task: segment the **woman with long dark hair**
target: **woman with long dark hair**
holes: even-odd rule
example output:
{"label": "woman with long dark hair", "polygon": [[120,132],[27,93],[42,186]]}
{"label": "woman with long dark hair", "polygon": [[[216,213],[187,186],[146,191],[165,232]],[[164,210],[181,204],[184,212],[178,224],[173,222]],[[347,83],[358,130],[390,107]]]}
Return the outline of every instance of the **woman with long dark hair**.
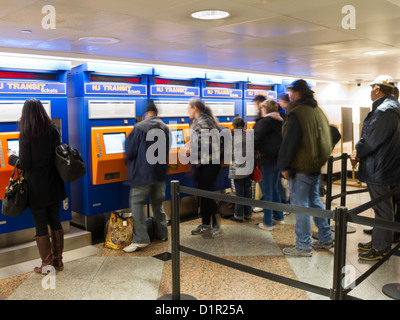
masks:
{"label": "woman with long dark hair", "polygon": [[[64,244],[64,236],[62,226],[60,220],[60,202],[67,197],[64,184],[59,175],[54,163],[55,150],[56,146],[60,144],[60,135],[57,127],[51,121],[42,104],[39,100],[31,98],[25,101],[22,111],[22,115],[18,123],[20,131],[19,146],[19,156],[12,152],[8,152],[9,158],[9,164],[23,170],[24,177],[28,184],[29,200],[28,207],[30,208],[36,229],[36,235],[35,237],[42,262],[42,266],[34,268],[35,272],[42,273],[43,267],[49,265],[60,271],[63,269],[62,255]],[[51,242],[48,230],[49,224],[51,231]]]}
{"label": "woman with long dark hair", "polygon": [[[192,136],[189,143],[190,153],[198,152],[197,162],[192,164],[194,165],[196,174],[196,182],[199,189],[211,191],[220,170],[221,163],[212,164],[213,150],[220,149],[220,142],[219,135],[217,140],[205,137],[204,139],[209,139],[208,150],[202,150],[202,132],[210,132],[214,129],[219,130],[218,124],[210,108],[205,105],[201,100],[194,99],[189,101],[188,108],[188,113],[191,120],[191,133],[197,135],[197,142]],[[204,237],[211,238],[217,237],[221,235],[221,230],[216,218],[217,208],[215,200],[206,198],[200,198],[200,214],[202,219],[202,223],[190,233],[194,235],[202,234]],[[217,142],[219,146],[214,145]]]}

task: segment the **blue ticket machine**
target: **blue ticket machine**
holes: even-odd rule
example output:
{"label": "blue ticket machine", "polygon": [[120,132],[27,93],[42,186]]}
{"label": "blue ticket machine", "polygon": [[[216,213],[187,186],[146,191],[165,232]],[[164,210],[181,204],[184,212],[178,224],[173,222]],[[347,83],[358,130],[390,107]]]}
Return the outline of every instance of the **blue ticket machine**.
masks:
{"label": "blue ticket machine", "polygon": [[[67,76],[67,71],[71,69],[71,62],[61,61],[25,59],[14,58],[11,60],[1,59],[0,64],[0,212],[1,214],[1,201],[4,197],[5,191],[14,168],[8,164],[7,150],[11,149],[18,154],[19,146],[19,130],[17,122],[20,118],[25,99],[34,98],[39,99],[52,120],[59,128],[66,142],[68,142],[67,90],[66,80]],[[33,240],[35,235],[34,223],[29,208],[23,214],[17,217],[10,217],[0,214],[0,247],[7,246]],[[61,206],[61,221],[65,232],[69,232],[69,222],[71,218],[71,210],[69,202],[71,198],[70,185],[65,184],[68,197]]]}
{"label": "blue ticket machine", "polygon": [[276,77],[275,78],[263,77],[255,77],[249,76],[249,82],[245,83],[244,90],[243,118],[247,124],[247,129],[252,129],[255,123],[256,118],[258,113],[257,107],[253,100],[258,95],[262,95],[269,99],[277,100],[277,90],[282,82],[282,80]]}
{"label": "blue ticket machine", "polygon": [[148,75],[152,74],[152,68],[127,65],[91,63],[86,63],[72,69],[68,75],[69,128],[71,145],[79,150],[86,164],[87,172],[83,178],[71,184],[72,200],[72,215],[73,223],[84,228],[92,233],[93,242],[104,241],[104,228],[110,212],[129,208],[129,189],[125,158],[125,140],[134,126],[136,119],[143,116],[143,112],[148,101]]}

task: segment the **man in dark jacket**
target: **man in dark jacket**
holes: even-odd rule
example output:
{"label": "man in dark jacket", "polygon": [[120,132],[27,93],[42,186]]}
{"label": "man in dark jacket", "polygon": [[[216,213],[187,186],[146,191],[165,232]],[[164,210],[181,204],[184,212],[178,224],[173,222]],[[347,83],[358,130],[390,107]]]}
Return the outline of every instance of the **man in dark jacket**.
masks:
{"label": "man in dark jacket", "polygon": [[[287,120],[283,128],[283,139],[279,153],[278,164],[283,176],[289,180],[291,204],[299,206],[325,209],[319,197],[320,170],[330,156],[332,149],[331,131],[327,118],[319,107],[313,96],[313,92],[308,86],[307,82],[301,79],[296,81],[288,88],[290,91],[291,105]],[[318,228],[319,240],[311,244],[311,221],[310,216],[295,214],[296,224],[295,228],[296,238],[296,246],[292,248],[286,248],[282,251],[287,255],[298,256],[312,256],[312,247],[320,249],[330,249],[333,245],[331,230],[327,219],[315,217],[314,221]]]}
{"label": "man in dark jacket", "polygon": [[[400,113],[398,101],[392,96],[394,87],[394,80],[389,76],[383,75],[378,77],[370,84],[372,88],[371,94],[372,106],[372,110],[365,119],[363,125],[360,139],[356,146],[356,153],[353,153],[351,161],[354,166],[359,160],[359,168],[357,174],[357,178],[367,184],[371,199],[377,198],[387,193],[400,182]],[[375,260],[382,259],[384,255],[391,249],[393,238],[393,232],[389,230],[374,228],[372,234],[372,241],[367,243],[359,243],[358,247],[363,252],[359,254],[359,258],[365,260]],[[388,199],[379,203],[374,208],[375,218],[389,221],[393,221],[394,213],[392,199]]]}
{"label": "man in dark jacket", "polygon": [[143,208],[146,202],[146,197],[149,195],[155,221],[155,236],[161,240],[167,240],[168,236],[167,226],[165,213],[163,209],[162,204],[165,199],[165,183],[167,174],[168,158],[170,144],[169,129],[157,115],[158,111],[153,101],[150,101],[146,109],[145,120],[136,125],[129,135],[126,141],[126,156],[131,187],[130,194],[130,205],[133,217],[133,239],[132,244],[124,249],[125,252],[133,252],[145,247],[150,243],[150,239],[147,230]]}

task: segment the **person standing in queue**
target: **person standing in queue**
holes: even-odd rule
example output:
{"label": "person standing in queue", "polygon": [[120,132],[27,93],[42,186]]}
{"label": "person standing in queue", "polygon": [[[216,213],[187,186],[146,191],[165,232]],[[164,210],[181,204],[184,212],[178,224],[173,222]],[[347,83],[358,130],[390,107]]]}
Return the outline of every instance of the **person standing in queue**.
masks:
{"label": "person standing in queue", "polygon": [[[258,119],[254,127],[254,147],[260,154],[260,159],[262,174],[262,181],[260,182],[262,193],[262,200],[272,202],[281,203],[281,198],[279,188],[280,171],[277,166],[278,155],[282,139],[282,126],[283,120],[278,111],[278,104],[272,100],[265,100],[261,105],[262,118]],[[278,224],[284,224],[284,216],[282,212],[269,209],[264,209],[263,221],[258,226],[262,229],[269,231],[273,229],[273,223]]]}
{"label": "person standing in queue", "polygon": [[[130,191],[130,207],[132,212],[133,222],[132,244],[122,249],[128,253],[137,251],[148,246],[150,242],[150,238],[147,231],[145,215],[143,208],[146,203],[146,197],[149,196],[155,222],[154,231],[155,237],[163,241],[168,240],[168,234],[166,216],[162,204],[165,199],[165,192],[168,164],[168,159],[170,144],[170,131],[168,127],[158,116],[158,111],[153,101],[151,99],[146,107],[145,120],[135,125],[126,140],[125,144],[127,165],[128,169],[131,188]],[[153,148],[156,143],[157,148]]]}
{"label": "person standing in queue", "polygon": [[255,103],[257,109],[257,113],[256,120],[262,118],[262,109],[261,105],[265,100],[266,102],[266,97],[262,95],[257,95],[253,98],[253,102]]}
{"label": "person standing in queue", "polygon": [[[252,195],[251,184],[251,173],[245,173],[243,169],[245,168],[247,162],[240,163],[238,159],[240,155],[245,157],[246,149],[246,140],[245,121],[240,117],[235,117],[232,122],[233,129],[232,132],[232,162],[230,165],[228,178],[233,179],[234,183],[236,196],[245,197],[251,199]],[[234,215],[229,219],[238,222],[242,222],[245,220],[251,220],[252,214],[251,207],[235,203],[234,208],[235,208]],[[236,134],[241,133],[240,139],[234,138],[235,134],[236,129]]]}
{"label": "person standing in queue", "polygon": [[[52,123],[42,104],[39,100],[33,98],[25,101],[22,111],[22,114],[18,124],[20,130],[19,145],[19,156],[12,152],[8,152],[9,158],[9,164],[23,170],[25,180],[27,181],[29,193],[28,198],[28,206],[31,211],[36,231],[35,239],[42,262],[41,266],[33,268],[36,273],[47,273],[42,269],[46,266],[52,266],[59,271],[63,270],[62,256],[64,245],[64,235],[60,219],[60,202],[67,197],[64,184],[55,166],[55,149],[60,143],[60,134],[56,125]],[[48,230],[49,224],[51,231],[51,240]]]}
{"label": "person standing in queue", "polygon": [[[312,91],[305,80],[301,79],[296,81],[288,88],[291,101],[290,111],[287,120],[283,126],[283,139],[279,153],[278,164],[283,176],[289,180],[290,194],[290,204],[298,206],[325,209],[319,197],[319,191],[321,168],[327,161],[332,151],[332,142],[331,131],[328,120],[315,99]],[[328,249],[333,247],[332,233],[327,218],[313,217],[318,230],[319,240],[311,243],[311,219],[309,215],[295,214],[296,223],[295,227],[296,241],[295,247],[283,249],[283,254],[294,256],[312,256],[312,247],[320,249]]]}
{"label": "person standing in queue", "polygon": [[[399,185],[400,177],[400,115],[399,104],[393,95],[394,87],[394,81],[390,76],[382,75],[376,78],[374,82],[370,83],[371,89],[372,110],[367,116],[363,124],[360,138],[351,157],[353,168],[359,161],[359,167],[356,177],[361,181],[366,183],[370,196],[372,200],[380,197]],[[384,255],[390,251],[393,240],[393,231],[374,227],[372,233],[372,241],[358,244],[359,254],[360,259],[369,261],[382,259]],[[394,218],[394,211],[392,199],[390,198],[380,202],[373,208],[376,220],[377,219],[393,222]]]}
{"label": "person standing in queue", "polygon": [[[191,127],[191,137],[189,144],[188,154],[195,168],[196,182],[199,189],[211,191],[221,167],[219,154],[217,157],[217,163],[213,163],[213,155],[217,149],[221,151],[221,140],[218,133],[218,139],[211,138],[212,134],[220,131],[218,124],[210,114],[207,106],[200,100],[195,99],[188,102],[188,113],[192,122]],[[217,206],[214,199],[200,198],[200,212],[202,223],[192,231],[192,235],[202,235],[207,238],[214,238],[220,236],[222,233],[215,216],[217,212]],[[202,145],[208,146],[207,150],[202,150]],[[213,225],[211,225],[211,218],[213,221]],[[194,154],[197,153],[196,160]],[[201,140],[207,139],[206,142]]]}

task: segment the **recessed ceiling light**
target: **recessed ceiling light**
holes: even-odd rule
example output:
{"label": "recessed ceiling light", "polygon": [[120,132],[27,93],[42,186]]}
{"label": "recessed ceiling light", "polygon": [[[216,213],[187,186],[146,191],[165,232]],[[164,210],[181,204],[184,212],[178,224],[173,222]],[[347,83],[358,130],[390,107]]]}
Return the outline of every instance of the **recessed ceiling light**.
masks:
{"label": "recessed ceiling light", "polygon": [[98,44],[96,45],[107,44],[105,45],[119,43],[120,41],[120,39],[111,37],[83,37],[79,38],[79,42],[80,41],[91,44]]}
{"label": "recessed ceiling light", "polygon": [[28,33],[26,34],[32,33],[32,30],[22,30],[19,32],[24,33]]}
{"label": "recessed ceiling light", "polygon": [[213,20],[222,19],[230,16],[230,14],[228,12],[216,10],[206,10],[202,11],[199,11],[191,14],[192,17],[196,19],[207,20]]}
{"label": "recessed ceiling light", "polygon": [[368,55],[381,55],[386,53],[386,51],[366,51],[368,52],[364,52],[363,54]]}

